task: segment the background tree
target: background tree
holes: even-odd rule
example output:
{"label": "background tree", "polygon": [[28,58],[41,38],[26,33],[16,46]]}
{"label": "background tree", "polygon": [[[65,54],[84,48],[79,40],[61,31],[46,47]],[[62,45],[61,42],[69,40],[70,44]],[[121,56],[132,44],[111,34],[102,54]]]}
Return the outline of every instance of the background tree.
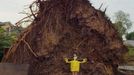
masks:
{"label": "background tree", "polygon": [[124,12],[120,10],[121,11],[116,12],[115,14],[115,18],[114,25],[115,27],[118,31],[120,37],[121,37],[126,34],[131,27],[132,26],[132,22],[131,22],[129,14]]}
{"label": "background tree", "polygon": [[7,33],[4,29],[0,27],[0,61],[3,55],[3,51],[5,48],[9,48],[13,42],[17,39],[17,34],[14,32],[13,32],[9,35],[7,35]]}
{"label": "background tree", "polygon": [[12,43],[17,37],[16,35],[18,35],[14,32],[9,35],[7,35],[7,32],[2,28],[0,28],[0,50],[1,50],[5,48],[9,48]]}
{"label": "background tree", "polygon": [[134,32],[130,32],[132,33],[128,33],[126,36],[126,39],[129,40],[134,40]]}

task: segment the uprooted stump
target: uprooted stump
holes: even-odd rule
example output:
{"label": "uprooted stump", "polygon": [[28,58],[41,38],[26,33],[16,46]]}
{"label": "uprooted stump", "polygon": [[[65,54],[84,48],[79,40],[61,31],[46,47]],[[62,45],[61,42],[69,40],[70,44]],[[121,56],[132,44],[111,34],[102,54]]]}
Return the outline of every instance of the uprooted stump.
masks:
{"label": "uprooted stump", "polygon": [[123,60],[123,56],[126,52],[127,50],[122,41],[117,34],[118,34],[111,22],[107,17],[104,12],[102,12],[92,7],[88,0],[37,0],[36,3],[39,8],[37,15],[32,14],[35,18],[33,22],[31,24],[20,36],[17,42],[12,46],[7,54],[3,59],[3,62],[7,62],[20,64],[24,63],[26,64],[30,64],[29,75],[71,75],[71,73],[69,69],[69,64],[65,63],[63,57],[67,57],[71,58],[75,52],[78,55],[80,60],[85,57],[88,58],[88,62],[86,64],[82,64],[80,74],[83,75],[116,75],[117,68],[118,64],[122,62]]}

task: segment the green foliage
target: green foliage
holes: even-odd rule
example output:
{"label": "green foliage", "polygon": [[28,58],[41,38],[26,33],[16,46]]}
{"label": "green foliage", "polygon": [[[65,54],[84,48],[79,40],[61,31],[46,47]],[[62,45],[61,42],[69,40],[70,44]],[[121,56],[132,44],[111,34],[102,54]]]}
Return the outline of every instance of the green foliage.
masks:
{"label": "green foliage", "polygon": [[128,33],[126,36],[126,39],[129,40],[134,40],[134,32],[130,32],[132,33]]}
{"label": "green foliage", "polygon": [[117,29],[120,36],[122,37],[122,35],[126,34],[131,27],[132,26],[132,22],[131,22],[129,14],[126,13],[122,11],[119,11],[115,13],[115,21],[114,25],[116,29]]}
{"label": "green foliage", "polygon": [[0,27],[0,61],[2,59],[3,55],[3,51],[5,48],[9,48],[14,41],[15,41],[17,37],[16,38],[17,34],[16,32],[11,32],[9,35],[8,32],[7,32],[2,28]]}
{"label": "green foliage", "polygon": [[[3,56],[3,51],[4,49],[8,49],[11,45],[17,38],[17,37],[19,34],[23,29],[22,27],[18,26],[14,26],[9,22],[4,22],[6,23],[2,23],[0,26],[0,60]],[[10,28],[10,33],[9,31]],[[8,23],[9,23],[9,24],[8,25]]]}
{"label": "green foliage", "polygon": [[113,25],[115,25],[115,27],[118,31],[120,37],[122,37],[123,34],[126,34],[126,28],[123,26],[121,25],[123,25],[122,22],[117,22]]}
{"label": "green foliage", "polygon": [[3,50],[5,48],[9,48],[14,40],[16,39],[16,34],[15,33],[11,33],[10,35],[6,33],[6,31],[4,29],[0,28],[0,50]]}
{"label": "green foliage", "polygon": [[5,30],[4,29],[0,27],[0,34],[5,32]]}
{"label": "green foliage", "polygon": [[14,39],[15,38],[11,38],[13,37],[9,35],[7,36],[1,36],[0,39],[0,49],[7,48],[9,48]]}

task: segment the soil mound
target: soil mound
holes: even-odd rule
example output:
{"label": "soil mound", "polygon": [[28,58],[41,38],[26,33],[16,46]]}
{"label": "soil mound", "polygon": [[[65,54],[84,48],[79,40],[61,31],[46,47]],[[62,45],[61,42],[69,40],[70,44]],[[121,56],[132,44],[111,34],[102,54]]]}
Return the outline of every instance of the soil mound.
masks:
{"label": "soil mound", "polygon": [[88,62],[84,64],[81,65],[81,69],[80,74],[83,75],[116,75],[117,67],[119,63],[123,61],[123,56],[124,54],[127,50],[122,41],[117,34],[118,34],[111,22],[106,16],[104,12],[101,11],[94,8],[88,0],[37,0],[36,3],[39,8],[37,15],[32,14],[35,18],[31,25],[21,34],[18,41],[12,46],[7,54],[3,59],[3,62],[7,62],[21,64],[30,64],[29,75],[71,75],[70,69],[69,68],[69,64],[66,64],[63,58],[65,57],[72,58],[73,54],[76,53],[79,57],[79,61],[83,58],[87,58]]}

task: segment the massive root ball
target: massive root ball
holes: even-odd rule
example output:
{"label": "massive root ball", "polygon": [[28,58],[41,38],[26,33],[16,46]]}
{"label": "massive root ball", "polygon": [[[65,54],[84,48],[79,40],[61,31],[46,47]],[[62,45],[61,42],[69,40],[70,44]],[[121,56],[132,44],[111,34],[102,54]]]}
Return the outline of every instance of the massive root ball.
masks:
{"label": "massive root ball", "polygon": [[88,62],[84,64],[81,65],[80,75],[118,75],[114,73],[116,73],[117,65],[123,61],[123,56],[124,54],[127,50],[122,41],[119,37],[117,32],[113,26],[111,22],[105,15],[105,13],[92,7],[88,0],[41,0],[37,0],[36,2],[39,9],[37,16],[33,14],[35,19],[31,24],[21,35],[18,41],[12,46],[7,54],[3,59],[3,62],[7,62],[21,64],[30,64],[29,73],[29,75],[71,75],[69,64],[66,64],[63,58],[65,57],[72,58],[72,57],[74,53],[78,55],[80,60],[83,58],[87,58]]}

